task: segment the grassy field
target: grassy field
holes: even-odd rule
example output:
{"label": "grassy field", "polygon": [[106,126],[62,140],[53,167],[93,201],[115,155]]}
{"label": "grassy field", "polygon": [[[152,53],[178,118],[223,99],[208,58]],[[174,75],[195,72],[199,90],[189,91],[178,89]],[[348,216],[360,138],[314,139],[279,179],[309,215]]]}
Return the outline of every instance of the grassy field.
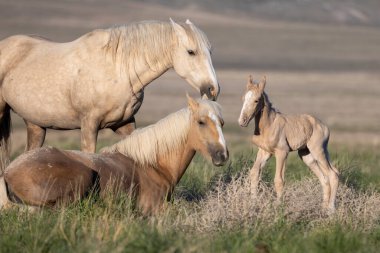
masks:
{"label": "grassy field", "polygon": [[[94,196],[64,208],[45,209],[35,213],[15,209],[0,212],[0,252],[261,252],[378,252],[380,244],[380,93],[380,17],[378,13],[379,0],[331,0],[301,1],[297,0],[239,1],[218,0],[176,1],[147,0],[143,1],[102,0],[80,1],[22,0],[12,1],[0,0],[0,40],[15,34],[35,34],[61,42],[73,40],[95,28],[105,28],[136,21],[158,19],[184,21],[189,18],[205,32],[213,45],[213,62],[222,89],[218,102],[222,105],[225,122],[225,136],[231,152],[230,163],[222,168],[215,168],[200,157],[196,157],[176,189],[173,200],[158,217],[143,218],[134,210],[127,196],[110,196],[104,199]],[[246,179],[246,175],[254,160],[256,149],[248,145],[247,139],[253,128],[241,129],[236,123],[241,105],[241,98],[248,73],[258,78],[265,73],[268,79],[267,91],[274,106],[284,113],[310,113],[320,118],[331,128],[331,156],[334,164],[341,171],[336,214],[329,216],[320,211],[321,189],[317,180],[294,154],[289,157],[286,178],[285,201],[279,205],[275,202],[273,189],[274,161],[270,161],[263,173],[263,180],[258,198],[252,199]],[[144,102],[136,117],[138,127],[154,122],[186,105],[185,94],[199,95],[171,70],[146,88]],[[79,149],[80,131],[48,131],[45,144],[67,149]],[[23,152],[26,139],[24,122],[13,113],[12,159]],[[109,130],[100,131],[98,148],[116,142],[119,138]]]}
{"label": "grassy field", "polygon": [[332,160],[341,172],[336,215],[329,216],[320,211],[321,190],[318,182],[295,155],[291,155],[288,162],[285,199],[281,205],[276,204],[272,187],[274,171],[274,160],[270,162],[263,173],[263,180],[258,198],[251,199],[246,178],[247,172],[253,162],[256,149],[248,146],[232,143],[233,152],[229,164],[221,168],[215,168],[197,156],[177,187],[172,202],[167,204],[165,211],[157,217],[142,218],[132,207],[128,197],[121,195],[103,199],[93,196],[78,203],[52,210],[46,209],[35,213],[14,209],[0,213],[0,252],[189,252],[377,252],[380,242],[380,172],[378,168],[380,157],[379,152],[363,148],[354,152],[348,148],[331,148]]}

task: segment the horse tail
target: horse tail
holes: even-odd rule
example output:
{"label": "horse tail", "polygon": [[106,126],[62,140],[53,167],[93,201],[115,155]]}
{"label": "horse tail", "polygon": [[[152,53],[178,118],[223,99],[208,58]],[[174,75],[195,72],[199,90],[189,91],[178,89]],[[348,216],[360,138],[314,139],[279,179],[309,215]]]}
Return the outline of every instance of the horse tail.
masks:
{"label": "horse tail", "polygon": [[5,169],[9,163],[10,159],[10,144],[11,124],[11,120],[10,109],[9,107],[4,109],[3,115],[1,119],[0,120],[0,177],[3,176]]}

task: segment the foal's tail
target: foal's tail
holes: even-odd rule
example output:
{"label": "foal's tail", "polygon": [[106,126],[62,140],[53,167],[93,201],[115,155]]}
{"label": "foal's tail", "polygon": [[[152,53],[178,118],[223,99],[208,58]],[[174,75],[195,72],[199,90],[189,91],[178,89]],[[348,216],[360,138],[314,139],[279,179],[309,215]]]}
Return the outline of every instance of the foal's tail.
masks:
{"label": "foal's tail", "polygon": [[10,152],[10,137],[9,139],[11,132],[11,122],[10,109],[6,108],[3,113],[3,117],[0,120],[0,177],[3,176],[5,169],[9,163],[10,159],[9,160]]}

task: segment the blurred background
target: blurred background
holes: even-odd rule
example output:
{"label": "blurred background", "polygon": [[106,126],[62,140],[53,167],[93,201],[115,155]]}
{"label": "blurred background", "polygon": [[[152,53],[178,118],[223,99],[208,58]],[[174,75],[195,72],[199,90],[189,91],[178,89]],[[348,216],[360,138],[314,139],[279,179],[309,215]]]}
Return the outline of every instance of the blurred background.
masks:
{"label": "blurred background", "polygon": [[[153,0],[133,1],[111,0],[0,0],[0,39],[17,34],[36,34],[60,42],[70,41],[96,28],[105,28],[143,20],[166,20],[170,17],[182,23],[188,18],[205,32],[213,46],[213,62],[222,90],[218,101],[222,105],[226,123],[225,132],[229,143],[247,142],[254,126],[242,129],[238,126],[237,121],[242,103],[241,98],[245,88],[247,76],[252,73],[257,80],[265,73],[267,76],[267,92],[274,106],[284,113],[309,113],[318,117],[330,126],[332,132],[330,140],[335,145],[343,145],[348,147],[365,146],[375,149],[380,146],[380,1],[376,0],[203,0],[188,1],[182,0]],[[185,93],[199,96],[187,83],[176,75],[173,71],[169,71],[146,88],[144,102],[136,118],[139,127],[155,122],[168,114],[186,106]],[[48,130],[46,143],[67,148],[79,148],[79,131],[58,131]],[[22,152],[26,141],[26,131],[22,120],[13,115],[13,123],[14,127],[12,139],[14,153]],[[102,130],[99,138],[102,145],[116,141],[119,137],[110,130]]]}

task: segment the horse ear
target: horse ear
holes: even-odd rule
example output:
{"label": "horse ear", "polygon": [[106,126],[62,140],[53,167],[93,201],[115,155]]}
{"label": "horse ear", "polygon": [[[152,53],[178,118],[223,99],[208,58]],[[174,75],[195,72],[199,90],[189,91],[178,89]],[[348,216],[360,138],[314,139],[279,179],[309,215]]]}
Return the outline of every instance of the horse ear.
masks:
{"label": "horse ear", "polygon": [[266,83],[266,76],[264,75],[261,80],[259,84],[259,87],[261,91],[265,91],[264,90]]}
{"label": "horse ear", "polygon": [[190,25],[194,25],[193,24],[188,18],[186,21],[186,24]]}
{"label": "horse ear", "polygon": [[249,75],[248,77],[247,86],[247,90],[249,90],[254,85],[253,80],[253,79],[252,75]]}
{"label": "horse ear", "polygon": [[180,25],[174,21],[174,20],[170,18],[170,22],[173,28],[178,39],[183,43],[187,43],[188,39],[185,29]]}
{"label": "horse ear", "polygon": [[189,109],[193,112],[198,109],[199,105],[199,103],[197,101],[187,94],[186,94],[188,102],[188,105]]}

